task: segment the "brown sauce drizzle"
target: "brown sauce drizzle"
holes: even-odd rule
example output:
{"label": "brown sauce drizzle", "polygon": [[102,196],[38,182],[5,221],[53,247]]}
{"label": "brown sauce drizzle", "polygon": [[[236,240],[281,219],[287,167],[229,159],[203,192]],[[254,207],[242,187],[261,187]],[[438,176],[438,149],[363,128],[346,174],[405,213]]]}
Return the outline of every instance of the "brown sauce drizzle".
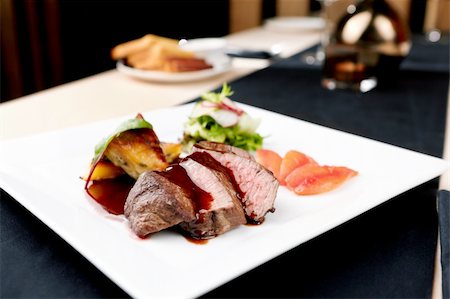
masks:
{"label": "brown sauce drizzle", "polygon": [[207,192],[195,185],[189,177],[186,171],[182,166],[178,165],[172,165],[169,169],[164,172],[159,172],[159,174],[165,177],[169,180],[183,189],[191,200],[193,204],[195,212],[198,218],[197,222],[202,224],[203,220],[202,213],[199,212],[202,210],[209,210],[211,206],[213,199],[210,193]]}
{"label": "brown sauce drizzle", "polygon": [[247,222],[245,225],[248,226],[256,226],[260,225],[265,221],[263,220],[259,221],[255,221],[255,220],[251,218],[246,216]]}
{"label": "brown sauce drizzle", "polygon": [[197,245],[204,245],[208,243],[208,239],[197,239],[191,236],[192,235],[183,234],[184,238],[188,241]]}
{"label": "brown sauce drizzle", "polygon": [[198,245],[203,245],[208,243],[209,239],[199,239],[194,237],[188,232],[184,230],[179,226],[174,226],[170,228],[167,229],[181,235],[185,239],[191,243]]}
{"label": "brown sauce drizzle", "polygon": [[106,210],[110,213],[115,215],[119,215],[124,213],[124,205],[128,194],[135,182],[133,179],[125,175],[112,179],[106,179],[97,181],[93,181],[91,185],[88,187],[88,191],[92,198],[100,204]]}

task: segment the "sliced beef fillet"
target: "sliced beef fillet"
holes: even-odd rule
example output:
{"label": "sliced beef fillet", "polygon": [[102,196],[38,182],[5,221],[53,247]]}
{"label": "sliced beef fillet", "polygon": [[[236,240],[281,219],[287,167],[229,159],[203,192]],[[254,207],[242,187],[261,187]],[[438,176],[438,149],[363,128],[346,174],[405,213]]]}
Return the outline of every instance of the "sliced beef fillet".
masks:
{"label": "sliced beef fillet", "polygon": [[211,150],[220,152],[225,153],[232,153],[242,157],[245,158],[249,159],[254,160],[254,158],[250,153],[243,149],[226,144],[222,143],[203,141],[198,142],[200,143],[195,144],[195,147],[200,148],[207,150]]}
{"label": "sliced beef fillet", "polygon": [[180,224],[182,228],[190,233],[193,237],[203,239],[211,238],[224,233],[242,224],[246,224],[246,218],[240,201],[237,196],[232,180],[227,169],[220,164],[207,153],[196,152],[192,154],[181,161],[179,165],[185,169],[192,182],[211,196],[211,200],[207,204],[198,197],[193,199],[197,212],[197,218],[193,221],[186,221]]}
{"label": "sliced beef fillet", "polygon": [[[173,182],[170,171],[164,172],[158,172],[151,171],[142,173],[128,195],[125,205],[124,212],[129,221],[131,228],[139,237],[143,237],[147,235],[178,224],[185,221],[189,222],[196,219],[194,207],[191,200],[191,192]],[[179,171],[184,172],[184,181],[187,176],[180,166]]]}
{"label": "sliced beef fillet", "polygon": [[245,224],[246,220],[242,205],[236,194],[232,181],[227,169],[206,153],[195,153],[181,161],[179,165],[173,165],[164,172],[149,171],[142,174],[129,193],[125,205],[125,215],[128,219],[132,229],[138,236],[142,237],[178,224],[195,238],[208,239],[224,233],[241,224]]}
{"label": "sliced beef fillet", "polygon": [[243,205],[245,213],[250,222],[259,223],[264,222],[264,217],[268,211],[274,212],[274,203],[279,185],[278,181],[271,172],[255,161],[252,157],[250,158],[240,150],[236,150],[228,145],[206,142],[201,142],[193,146],[193,152],[204,152],[208,153],[223,166],[230,170],[238,187],[240,195],[240,199]]}

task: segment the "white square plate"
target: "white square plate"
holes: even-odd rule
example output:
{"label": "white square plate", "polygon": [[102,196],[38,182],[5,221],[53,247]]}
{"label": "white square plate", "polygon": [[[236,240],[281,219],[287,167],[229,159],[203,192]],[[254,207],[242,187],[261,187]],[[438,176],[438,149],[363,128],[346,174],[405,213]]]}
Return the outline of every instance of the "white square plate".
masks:
{"label": "white square plate", "polygon": [[[144,240],[135,237],[128,227],[126,219],[108,214],[87,196],[83,188],[84,182],[78,178],[86,173],[96,143],[115,129],[120,122],[135,115],[24,138],[0,142],[0,186],[69,243],[129,294],[135,298],[197,297],[300,244],[337,226],[401,193],[442,174],[450,165],[441,159],[313,124],[246,105],[240,104],[250,115],[263,119],[259,131],[266,139],[263,147],[274,150],[282,155],[292,148],[310,155],[321,164],[346,166],[358,171],[359,174],[334,191],[314,196],[298,196],[281,186],[275,203],[276,212],[267,214],[264,224],[257,226],[242,226],[216,238],[203,245],[193,244],[180,235],[172,231],[159,232]],[[144,117],[152,124],[161,141],[175,142],[182,136],[182,125],[191,112],[192,104],[144,113]]]}

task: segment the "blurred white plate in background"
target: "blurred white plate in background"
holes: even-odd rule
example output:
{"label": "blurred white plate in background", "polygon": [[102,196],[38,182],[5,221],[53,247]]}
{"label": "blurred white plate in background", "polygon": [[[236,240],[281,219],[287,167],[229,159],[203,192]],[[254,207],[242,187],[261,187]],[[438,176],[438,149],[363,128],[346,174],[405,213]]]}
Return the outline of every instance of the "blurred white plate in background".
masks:
{"label": "blurred white plate in background", "polygon": [[160,82],[184,82],[200,80],[212,77],[227,72],[231,67],[231,63],[230,59],[221,59],[219,60],[211,61],[212,68],[197,71],[183,72],[174,73],[174,72],[155,71],[138,69],[131,67],[127,65],[122,61],[117,62],[116,66],[118,71],[128,76],[138,79],[147,81]]}
{"label": "blurred white plate in background", "polygon": [[231,60],[225,53],[226,40],[221,38],[197,38],[199,39],[183,40],[180,43],[180,47],[188,51],[194,52],[197,57],[205,59],[206,62],[213,66],[212,68],[203,70],[184,72],[171,72],[137,69],[125,64],[123,61],[118,61],[116,66],[120,72],[131,77],[147,81],[162,82],[184,82],[200,80],[212,77],[223,73],[227,71],[231,68]]}
{"label": "blurred white plate in background", "polygon": [[270,18],[266,20],[264,24],[265,28],[276,31],[294,32],[297,31],[314,31],[323,30],[325,27],[325,22],[322,18],[318,17],[278,17],[274,18]]}
{"label": "blurred white plate in background", "polygon": [[179,44],[181,48],[187,51],[194,52],[196,56],[204,59],[208,62],[212,62],[218,60],[220,56],[222,59],[226,55],[225,50],[227,45],[227,41],[223,38],[196,38],[198,39],[180,40]]}

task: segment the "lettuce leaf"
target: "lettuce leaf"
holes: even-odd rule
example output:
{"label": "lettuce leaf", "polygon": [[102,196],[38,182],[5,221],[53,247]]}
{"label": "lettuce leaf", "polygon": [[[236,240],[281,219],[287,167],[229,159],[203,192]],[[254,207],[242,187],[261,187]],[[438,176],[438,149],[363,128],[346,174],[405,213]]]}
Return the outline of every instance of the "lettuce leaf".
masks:
{"label": "lettuce leaf", "polygon": [[185,126],[184,137],[183,144],[186,150],[190,149],[194,143],[204,140],[223,143],[238,147],[248,151],[254,151],[262,147],[263,141],[263,137],[256,132],[252,132],[246,128],[243,131],[239,125],[225,128],[218,124],[210,115],[203,115],[195,118],[190,118],[188,122]]}

